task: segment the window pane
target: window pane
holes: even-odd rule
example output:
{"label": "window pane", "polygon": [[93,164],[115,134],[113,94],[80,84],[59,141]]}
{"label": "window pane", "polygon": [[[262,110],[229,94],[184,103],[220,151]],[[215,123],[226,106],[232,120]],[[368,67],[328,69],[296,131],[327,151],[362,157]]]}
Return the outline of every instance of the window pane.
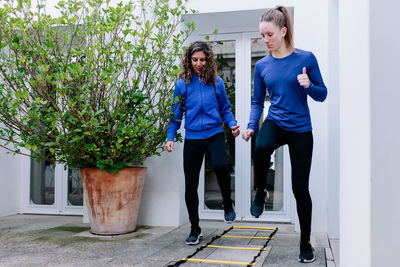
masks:
{"label": "window pane", "polygon": [[83,192],[82,181],[81,177],[80,170],[79,168],[68,168],[68,205],[71,206],[82,206],[83,204]]}
{"label": "window pane", "polygon": [[[218,75],[223,79],[227,95],[232,108],[233,115],[235,112],[235,41],[220,41],[211,43],[214,53],[217,65]],[[205,160],[205,180],[204,205],[205,209],[219,210],[223,209],[222,198],[215,173],[214,174],[209,157],[206,153]],[[234,202],[235,198],[235,144],[235,140],[231,133],[229,126],[224,126],[224,131],[225,137],[228,168],[231,176],[231,186],[232,192],[231,197]]]}
{"label": "window pane", "polygon": [[[50,205],[54,204],[54,185],[55,171],[52,165],[49,161],[44,161],[44,160],[37,162],[36,159],[31,159],[30,192],[30,204],[46,205]],[[46,152],[42,152],[43,156],[46,155]]]}

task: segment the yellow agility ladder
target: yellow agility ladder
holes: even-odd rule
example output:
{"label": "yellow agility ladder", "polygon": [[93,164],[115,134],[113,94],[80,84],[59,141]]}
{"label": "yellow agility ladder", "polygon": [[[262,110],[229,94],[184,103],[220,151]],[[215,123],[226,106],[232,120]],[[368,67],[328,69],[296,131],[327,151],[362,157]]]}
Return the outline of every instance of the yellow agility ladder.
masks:
{"label": "yellow agility ladder", "polygon": [[[235,265],[239,265],[254,266],[256,260],[266,248],[270,240],[272,240],[274,235],[280,228],[266,227],[240,226],[232,226],[221,234],[213,237],[210,242],[197,248],[194,253],[174,263],[167,266],[168,267],[176,267],[186,262],[212,263],[228,264]],[[228,261],[224,260],[214,260],[193,258],[197,253],[205,248],[213,248],[228,249],[249,250],[253,250],[258,251],[258,254],[254,256],[253,260],[250,262]],[[220,238],[237,238],[260,239],[266,239],[266,241],[261,248],[248,247],[244,247],[222,246],[212,245],[213,242]],[[273,232],[267,237],[244,236],[240,236],[226,235],[226,234],[233,229],[244,229],[267,230],[273,230]]]}

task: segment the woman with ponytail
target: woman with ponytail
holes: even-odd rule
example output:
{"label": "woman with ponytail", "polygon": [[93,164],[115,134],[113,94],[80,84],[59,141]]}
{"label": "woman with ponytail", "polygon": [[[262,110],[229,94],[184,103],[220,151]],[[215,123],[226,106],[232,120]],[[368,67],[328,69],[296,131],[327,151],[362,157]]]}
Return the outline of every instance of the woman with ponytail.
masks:
{"label": "woman with ponytail", "polygon": [[247,130],[242,133],[242,137],[246,142],[254,134],[264,107],[264,103],[267,90],[269,95],[271,104],[266,118],[256,139],[254,154],[254,164],[256,193],[250,209],[251,214],[257,218],[261,215],[264,209],[266,183],[266,179],[270,163],[270,157],[276,148],[288,144],[292,170],[292,189],[295,197],[301,232],[300,243],[300,253],[298,258],[299,262],[311,262],[315,260],[313,249],[310,243],[312,208],[312,203],[309,191],[309,177],[312,159],[313,139],[310,112],[307,102],[308,96],[317,101],[323,102],[327,95],[327,89],[323,81],[316,58],[312,52],[294,48],[293,39],[293,28],[288,10],[282,6],[265,11],[262,17],[259,26],[261,36],[268,50],[269,54],[256,63],[254,74],[254,90],[249,121]]}

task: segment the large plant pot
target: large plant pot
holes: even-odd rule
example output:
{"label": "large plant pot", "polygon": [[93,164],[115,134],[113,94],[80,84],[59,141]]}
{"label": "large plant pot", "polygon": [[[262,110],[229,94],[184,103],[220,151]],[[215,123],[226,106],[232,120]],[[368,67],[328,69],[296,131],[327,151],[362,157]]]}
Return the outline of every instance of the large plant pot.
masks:
{"label": "large plant pot", "polygon": [[85,195],[85,199],[87,204],[90,224],[92,233],[102,235],[115,235],[133,232],[136,228],[137,219],[140,205],[142,191],[144,184],[147,168],[143,167],[129,168],[121,169],[116,175],[96,168],[80,168]]}

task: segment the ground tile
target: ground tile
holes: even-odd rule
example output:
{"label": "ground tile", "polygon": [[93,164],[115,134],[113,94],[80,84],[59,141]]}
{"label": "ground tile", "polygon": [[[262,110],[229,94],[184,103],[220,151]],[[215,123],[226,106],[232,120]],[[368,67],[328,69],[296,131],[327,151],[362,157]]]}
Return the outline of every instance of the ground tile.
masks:
{"label": "ground tile", "polygon": [[[272,247],[270,252],[262,266],[275,267],[296,267],[298,266],[305,267],[303,263],[298,262],[299,249],[290,247]],[[315,253],[316,261],[307,264],[307,267],[326,267],[325,254],[325,248],[315,248]]]}

